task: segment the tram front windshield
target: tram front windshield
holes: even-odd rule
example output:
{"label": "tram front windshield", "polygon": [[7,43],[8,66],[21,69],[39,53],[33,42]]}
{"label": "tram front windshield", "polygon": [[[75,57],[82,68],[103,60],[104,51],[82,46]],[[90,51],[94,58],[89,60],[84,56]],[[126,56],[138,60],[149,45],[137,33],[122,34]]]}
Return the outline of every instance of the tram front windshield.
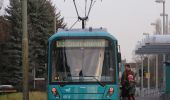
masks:
{"label": "tram front windshield", "polygon": [[100,82],[114,82],[115,78],[116,65],[115,60],[115,44],[108,41],[109,40],[103,39],[61,39],[63,40],[58,40],[53,42],[52,44],[51,63],[51,82]]}

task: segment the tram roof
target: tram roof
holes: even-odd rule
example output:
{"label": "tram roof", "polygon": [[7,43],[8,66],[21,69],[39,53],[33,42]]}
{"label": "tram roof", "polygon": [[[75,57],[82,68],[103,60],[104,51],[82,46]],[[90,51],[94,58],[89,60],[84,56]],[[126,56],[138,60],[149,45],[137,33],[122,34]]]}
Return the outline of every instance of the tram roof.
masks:
{"label": "tram roof", "polygon": [[78,37],[81,36],[79,37],[86,36],[88,37],[92,36],[107,37],[113,40],[117,41],[117,39],[113,36],[107,32],[107,30],[102,28],[96,29],[88,28],[90,29],[70,29],[72,30],[64,29],[60,30],[56,33],[52,35],[49,39],[49,41],[51,41],[56,38],[59,37]]}

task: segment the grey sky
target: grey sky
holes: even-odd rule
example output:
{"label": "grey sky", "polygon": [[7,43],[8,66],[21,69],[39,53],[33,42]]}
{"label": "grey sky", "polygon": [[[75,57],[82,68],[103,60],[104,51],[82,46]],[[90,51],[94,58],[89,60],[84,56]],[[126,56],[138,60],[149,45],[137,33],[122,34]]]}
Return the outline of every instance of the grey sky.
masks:
{"label": "grey sky", "polygon": [[[135,49],[135,46],[137,42],[141,39],[143,33],[148,33],[152,34],[154,30],[154,27],[150,25],[151,22],[155,22],[157,18],[161,18],[162,21],[162,17],[159,16],[162,11],[162,4],[156,3],[155,0],[104,0],[100,2],[102,0],[95,0],[97,1],[91,11],[88,23],[87,22],[87,27],[91,26],[95,28],[103,27],[107,28],[108,32],[109,32],[117,38],[121,47],[122,57],[122,58],[126,58],[128,61],[132,61],[133,50]],[[69,28],[77,19],[76,18],[76,13],[73,4],[72,0],[61,0],[51,0],[61,13],[61,15],[65,17],[65,21],[68,25]],[[80,2],[78,8],[82,15],[84,7],[83,3],[85,1],[84,0],[76,0]],[[166,13],[170,15],[170,0],[166,0]],[[75,28],[81,28],[81,23],[77,23],[79,24],[76,24]],[[4,7],[8,2],[9,1],[5,0],[4,0],[5,2]],[[3,12],[1,11],[0,11],[1,14]]]}
{"label": "grey sky", "polygon": [[[154,30],[154,27],[150,25],[151,22],[155,22],[157,18],[161,18],[162,21],[162,17],[159,16],[162,11],[162,4],[156,3],[155,0],[103,0],[101,3],[100,0],[95,0],[97,1],[92,10],[90,14],[90,18],[88,22],[88,26],[97,27],[103,27],[107,28],[109,32],[117,38],[121,47],[122,57],[122,58],[126,58],[128,61],[132,61],[132,58],[133,52],[135,48],[136,43],[141,39],[143,35],[142,34],[147,32],[148,33],[152,34]],[[71,26],[76,19],[77,18],[72,18],[76,16],[76,13],[73,5],[72,0],[66,0],[66,3],[62,0],[52,0],[57,8],[61,11],[61,14],[65,17],[65,21],[68,21],[68,26]],[[170,0],[166,0],[166,11],[170,16]],[[78,11],[83,12],[84,7],[81,2],[79,7],[82,6],[80,10]],[[81,23],[76,25],[76,27],[80,27]],[[81,1],[85,1],[83,0],[79,0],[79,2]]]}

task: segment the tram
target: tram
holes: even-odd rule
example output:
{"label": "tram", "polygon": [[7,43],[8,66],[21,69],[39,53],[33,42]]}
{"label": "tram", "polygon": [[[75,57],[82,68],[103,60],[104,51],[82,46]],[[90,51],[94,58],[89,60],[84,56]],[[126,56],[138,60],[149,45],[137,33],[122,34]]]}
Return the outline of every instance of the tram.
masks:
{"label": "tram", "polygon": [[48,100],[88,100],[92,99],[101,100],[119,100],[119,69],[118,65],[121,60],[120,54],[118,48],[118,42],[116,38],[106,31],[106,29],[101,28],[97,29],[87,28],[85,29],[74,29],[70,30],[64,29],[59,31],[50,37],[48,41]]}

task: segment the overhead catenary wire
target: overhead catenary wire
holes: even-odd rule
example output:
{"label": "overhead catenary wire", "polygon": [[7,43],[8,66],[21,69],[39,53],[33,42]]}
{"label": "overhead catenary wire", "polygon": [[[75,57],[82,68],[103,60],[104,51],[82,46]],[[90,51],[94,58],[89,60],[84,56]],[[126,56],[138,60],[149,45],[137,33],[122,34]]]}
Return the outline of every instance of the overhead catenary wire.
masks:
{"label": "overhead catenary wire", "polygon": [[96,0],[95,0],[92,5],[91,8],[91,10],[96,2]]}
{"label": "overhead catenary wire", "polygon": [[75,8],[77,13],[78,19],[82,21],[82,29],[86,28],[85,27],[86,22],[90,13],[93,3],[93,0],[91,0],[90,6],[88,12],[87,16],[86,14],[87,4],[87,0],[85,2],[85,16],[84,17],[80,17],[78,12],[77,7],[75,1],[76,0],[73,0]]}
{"label": "overhead catenary wire", "polygon": [[79,16],[78,10],[76,5],[75,0],[73,0],[74,5],[76,10],[77,16]]}
{"label": "overhead catenary wire", "polygon": [[[88,12],[88,15],[87,12],[87,0],[85,0],[85,17],[88,17],[92,8],[94,5],[96,1],[92,0],[91,0],[90,5]],[[78,12],[77,6],[75,0],[73,0],[74,5],[76,10],[77,16],[80,17],[80,16]]]}
{"label": "overhead catenary wire", "polygon": [[93,2],[93,0],[91,0],[90,6],[89,9],[87,17],[88,16],[89,16],[92,6]]}
{"label": "overhead catenary wire", "polygon": [[73,23],[73,25],[68,29],[72,29],[74,26],[79,20],[79,18],[77,21]]}
{"label": "overhead catenary wire", "polygon": [[92,8],[94,5],[96,1],[97,0],[91,0],[90,3],[89,9],[87,13],[87,5],[88,1],[86,0],[85,1],[85,16],[84,17],[79,15],[79,12],[77,8],[76,1],[77,0],[73,0],[73,2],[76,12],[78,19],[71,27],[70,30],[80,19],[82,22],[82,29],[84,29],[86,25],[86,21],[87,21]]}

